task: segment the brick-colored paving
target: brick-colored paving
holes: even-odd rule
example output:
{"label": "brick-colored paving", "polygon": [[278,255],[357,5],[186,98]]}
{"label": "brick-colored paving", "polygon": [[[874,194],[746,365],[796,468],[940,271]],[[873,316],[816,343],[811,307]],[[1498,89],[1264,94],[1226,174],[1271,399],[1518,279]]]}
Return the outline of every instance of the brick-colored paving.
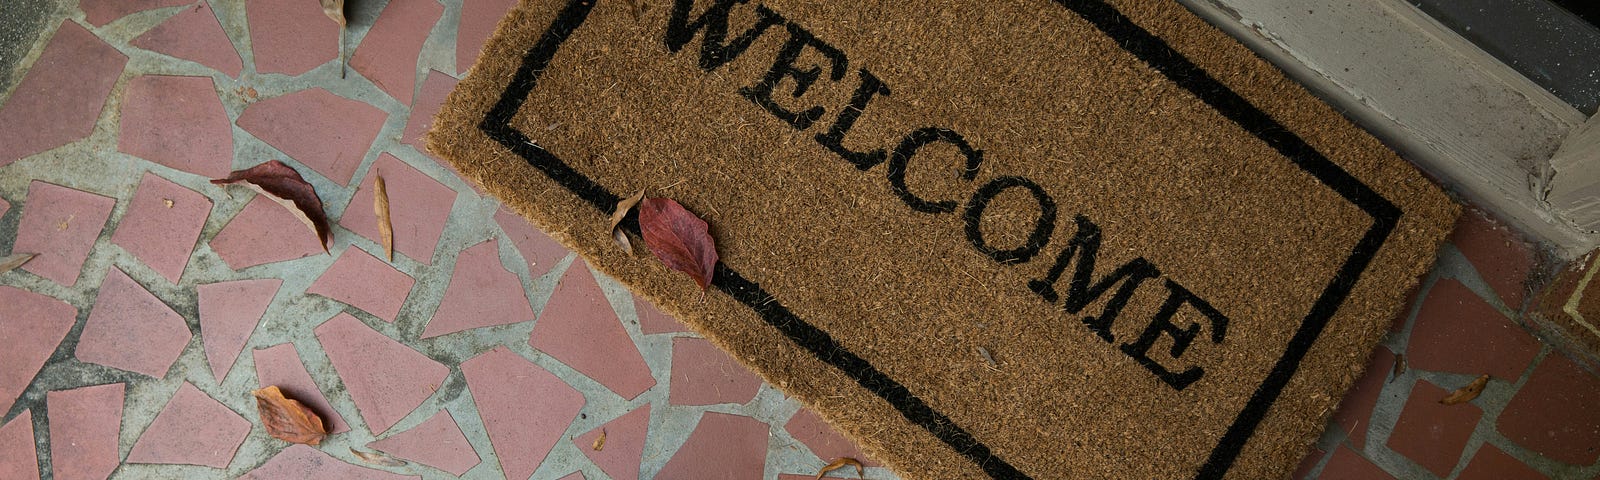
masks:
{"label": "brick-colored paving", "polygon": [[[341,79],[337,27],[310,1],[79,0],[61,7],[22,62],[25,74],[0,99],[0,254],[39,253],[29,264],[0,278],[0,478],[268,478],[806,479],[835,456],[862,456],[849,440],[710,345],[485,196],[421,149],[421,133],[513,0],[425,0],[353,2],[345,47],[351,64]],[[1600,475],[1600,377],[1531,334],[1523,319],[1532,310],[1567,312],[1575,329],[1593,325],[1600,284],[1581,271],[1559,277],[1561,302],[1543,301],[1528,280],[1539,271],[1536,252],[1492,220],[1469,213],[1351,393],[1295,474],[1296,479],[1589,479]],[[211,186],[207,179],[274,159],[291,164],[316,187],[335,226],[328,252],[289,211],[243,188]],[[334,434],[318,447],[290,446],[265,434],[249,391],[273,384],[319,413]],[[394,260],[383,254],[372,206],[374,178],[385,178],[397,231]],[[1483,395],[1463,405],[1440,405],[1437,400],[1482,374],[1492,377]],[[408,463],[398,468],[365,463],[352,450],[384,452]],[[894,477],[866,458],[868,479]]]}

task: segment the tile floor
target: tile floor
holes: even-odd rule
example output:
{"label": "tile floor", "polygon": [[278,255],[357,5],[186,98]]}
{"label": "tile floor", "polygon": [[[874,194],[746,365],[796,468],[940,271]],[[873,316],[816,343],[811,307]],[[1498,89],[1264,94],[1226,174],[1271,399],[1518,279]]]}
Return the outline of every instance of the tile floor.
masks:
{"label": "tile floor", "polygon": [[[262,478],[805,479],[833,457],[860,455],[849,441],[720,352],[479,193],[419,148],[421,132],[513,0],[428,0],[352,2],[348,75],[341,79],[337,27],[305,0],[70,0],[51,4],[47,28],[33,44],[9,93],[0,89],[0,254],[39,253],[29,264],[0,278],[0,478]],[[1539,341],[1518,322],[1530,300],[1523,283],[1536,274],[1534,252],[1486,218],[1467,216],[1362,378],[1294,478],[1590,479],[1600,474],[1600,378]],[[285,160],[313,182],[336,223],[329,253],[285,210],[242,189],[209,185],[208,179],[272,159]],[[334,434],[318,448],[276,442],[259,426],[250,389],[273,384],[321,412]],[[395,259],[384,260],[371,205],[373,179],[381,174],[387,182],[397,227]],[[1442,406],[1436,400],[1481,374],[1492,375],[1485,394],[1466,405]],[[409,464],[383,468],[361,461],[351,450],[387,452]],[[876,466],[867,478],[894,478]]]}

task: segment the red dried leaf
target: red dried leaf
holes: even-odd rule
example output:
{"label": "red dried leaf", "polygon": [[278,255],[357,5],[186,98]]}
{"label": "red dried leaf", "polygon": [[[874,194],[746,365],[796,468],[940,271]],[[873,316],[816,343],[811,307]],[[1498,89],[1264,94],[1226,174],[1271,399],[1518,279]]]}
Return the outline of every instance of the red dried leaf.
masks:
{"label": "red dried leaf", "polygon": [[1490,376],[1485,374],[1477,378],[1467,385],[1452,392],[1444,398],[1438,402],[1445,405],[1454,405],[1468,402],[1478,397],[1485,388]]}
{"label": "red dried leaf", "polygon": [[232,172],[225,179],[212,179],[211,183],[221,185],[241,183],[257,191],[290,210],[316,234],[326,253],[332,235],[323,206],[313,186],[304,180],[302,176],[291,167],[277,160],[272,160],[251,168]]}
{"label": "red dried leaf", "polygon": [[703,290],[709,287],[718,258],[713,239],[710,235],[707,223],[673,200],[664,198],[647,198],[639,206],[639,224],[647,248],[668,267],[685,273],[692,277]]}
{"label": "red dried leaf", "polygon": [[269,435],[275,438],[293,443],[317,445],[328,435],[321,419],[305,405],[295,400],[286,398],[277,386],[269,386],[252,392],[256,399],[260,418]]}

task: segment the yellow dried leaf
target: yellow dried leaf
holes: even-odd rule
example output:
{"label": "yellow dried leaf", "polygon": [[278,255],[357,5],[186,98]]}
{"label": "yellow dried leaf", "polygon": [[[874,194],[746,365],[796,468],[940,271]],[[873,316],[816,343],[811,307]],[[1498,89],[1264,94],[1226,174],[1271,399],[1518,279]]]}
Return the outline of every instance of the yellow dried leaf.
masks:
{"label": "yellow dried leaf", "polygon": [[381,175],[377,175],[374,180],[374,210],[377,217],[379,231],[384,248],[389,261],[393,263],[394,255],[394,232],[391,218],[389,201],[386,191],[385,181]]}
{"label": "yellow dried leaf", "polygon": [[631,242],[625,232],[618,227],[629,212],[644,198],[644,190],[641,189],[634,195],[618,202],[611,216],[609,228],[614,240],[618,246],[627,252],[632,253],[632,249]]}
{"label": "yellow dried leaf", "polygon": [[365,463],[376,465],[390,467],[398,467],[407,465],[407,462],[396,459],[382,452],[365,452],[359,451],[351,447],[350,452]]}
{"label": "yellow dried leaf", "polygon": [[1468,402],[1478,397],[1484,389],[1490,376],[1486,374],[1477,378],[1467,385],[1454,391],[1444,398],[1438,402],[1445,405],[1454,405]]}
{"label": "yellow dried leaf", "polygon": [[30,253],[15,253],[0,260],[0,274],[2,274],[22,266],[37,255]]}
{"label": "yellow dried leaf", "polygon": [[295,400],[286,398],[277,386],[269,386],[252,392],[257,401],[258,411],[262,423],[270,436],[285,441],[310,445],[318,445],[328,434],[321,419],[305,405]]}
{"label": "yellow dried leaf", "polygon": [[606,442],[607,434],[603,428],[602,431],[592,444],[592,450],[597,451],[602,451]]}
{"label": "yellow dried leaf", "polygon": [[820,470],[813,479],[820,480],[828,472],[848,466],[855,466],[859,478],[864,478],[864,467],[858,460],[848,457],[842,457],[834,460]]}

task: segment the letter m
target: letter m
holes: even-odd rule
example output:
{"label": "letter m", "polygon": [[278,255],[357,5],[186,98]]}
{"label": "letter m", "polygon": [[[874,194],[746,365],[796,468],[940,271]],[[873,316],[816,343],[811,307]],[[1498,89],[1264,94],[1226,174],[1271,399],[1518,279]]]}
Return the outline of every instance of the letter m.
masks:
{"label": "letter m", "polygon": [[1077,314],[1090,304],[1101,298],[1111,287],[1120,285],[1106,304],[1099,316],[1084,316],[1082,322],[1104,340],[1111,343],[1114,339],[1110,329],[1116,317],[1135,291],[1144,280],[1160,276],[1159,269],[1142,257],[1136,258],[1118,267],[1107,275],[1097,280],[1093,279],[1096,259],[1101,242],[1100,228],[1081,214],[1075,217],[1077,231],[1044,278],[1030,281],[1029,288],[1049,302],[1053,303],[1060,299],[1054,285],[1061,277],[1069,266],[1076,265],[1069,282],[1067,295],[1062,308],[1071,314]]}
{"label": "letter m", "polygon": [[695,0],[676,0],[668,21],[665,42],[670,52],[677,53],[692,40],[696,32],[702,32],[699,66],[708,72],[727,63],[742,53],[770,27],[784,23],[783,17],[761,5],[756,6],[757,21],[755,25],[731,41],[727,41],[729,15],[734,6],[746,3],[750,0],[716,0],[691,23],[688,16]]}

